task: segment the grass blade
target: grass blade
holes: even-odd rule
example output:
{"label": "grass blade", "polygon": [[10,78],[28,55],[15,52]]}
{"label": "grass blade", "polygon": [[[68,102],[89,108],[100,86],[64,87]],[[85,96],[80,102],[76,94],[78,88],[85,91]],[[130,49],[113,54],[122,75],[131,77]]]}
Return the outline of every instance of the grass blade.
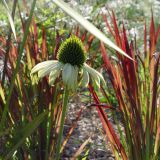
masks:
{"label": "grass blade", "polygon": [[[6,52],[4,62],[3,72],[2,77],[2,88],[4,85],[5,79],[7,68],[7,64],[9,56],[9,52],[12,47],[11,46],[11,40],[12,40],[11,36],[13,31],[12,32],[13,28],[12,30],[12,24],[11,27],[10,26],[8,37],[6,41],[6,47],[7,45]],[[14,0],[13,2],[12,13],[12,17],[10,17],[14,20],[16,8],[18,0]],[[14,25],[13,26],[14,28]]]}
{"label": "grass blade", "polygon": [[84,105],[77,114],[77,116],[75,120],[71,126],[71,128],[70,128],[68,133],[66,137],[63,142],[61,149],[60,153],[61,152],[62,153],[64,148],[68,141],[71,136],[71,134],[72,134],[74,130],[77,125],[77,123],[79,120],[82,112],[84,108]]}
{"label": "grass blade", "polygon": [[29,27],[32,19],[32,17],[34,10],[36,2],[36,0],[34,0],[32,4],[32,7],[30,13],[29,18],[26,25],[26,29],[24,35],[23,40],[20,46],[18,53],[19,53],[18,56],[18,57],[15,70],[14,69],[13,76],[11,81],[10,88],[8,94],[7,100],[6,101],[6,105],[5,105],[2,117],[0,124],[0,130],[2,130],[3,129],[6,117],[9,105],[11,96],[13,90],[14,84],[16,77],[17,74],[19,70],[21,58],[22,56],[25,44],[25,42],[26,42],[29,31]]}
{"label": "grass blade", "polygon": [[5,160],[9,159],[13,154],[24,142],[27,137],[30,136],[30,135],[40,124],[44,119],[44,118],[47,114],[47,112],[44,112],[42,113],[31,122],[30,122],[22,129],[23,133],[23,137],[20,137],[19,141],[17,143],[7,155],[6,154]]}
{"label": "grass blade", "polygon": [[5,0],[3,0],[3,3],[6,10],[9,22],[11,26],[12,31],[15,39],[17,41],[15,28],[14,25],[13,19],[11,15],[7,4]]}
{"label": "grass blade", "polygon": [[[112,126],[108,119],[107,115],[105,113],[101,107],[97,106],[97,109],[99,117],[102,123],[104,129],[111,143],[113,144],[112,148],[116,154],[118,150],[119,154],[121,154],[123,160],[127,160],[128,159],[124,148],[121,143]],[[89,85],[89,89],[95,102],[95,103],[100,104],[100,101],[96,93],[91,85]]]}
{"label": "grass blade", "polygon": [[109,39],[103,34],[105,33],[103,33],[91,23],[88,21],[82,16],[80,14],[76,12],[71,8],[64,2],[60,0],[54,0],[52,1],[62,9],[69,15],[79,23],[87,30],[100,40],[120,53],[125,56],[132,60],[134,60],[129,56],[122,50]]}
{"label": "grass blade", "polygon": [[88,139],[83,142],[83,143],[72,157],[71,159],[74,160],[76,160],[78,156],[82,153],[86,145],[90,142],[91,142],[91,137],[88,138]]}

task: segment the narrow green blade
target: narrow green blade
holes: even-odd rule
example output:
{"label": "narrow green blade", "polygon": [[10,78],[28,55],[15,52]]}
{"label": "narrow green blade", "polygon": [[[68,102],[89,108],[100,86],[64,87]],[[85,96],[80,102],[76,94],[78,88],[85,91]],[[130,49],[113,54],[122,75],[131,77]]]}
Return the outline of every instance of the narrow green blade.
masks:
{"label": "narrow green blade", "polygon": [[67,3],[66,3],[61,0],[53,0],[53,2],[57,5],[69,15],[79,23],[87,30],[96,37],[100,40],[104,42],[106,44],[120,53],[125,56],[132,60],[134,60],[129,56],[121,49],[116,45],[109,39],[107,38],[103,32],[102,32],[91,23],[85,19],[85,18],[75,11],[70,7],[69,7]]}
{"label": "narrow green blade", "polygon": [[7,4],[5,0],[3,0],[4,7],[5,7],[8,18],[9,22],[11,26],[12,31],[15,39],[17,41],[15,28],[13,20],[10,12]]}
{"label": "narrow green blade", "polygon": [[44,118],[47,114],[47,112],[44,112],[42,113],[37,117],[30,123],[29,123],[22,129],[23,133],[23,136],[22,137],[20,136],[18,141],[8,154],[6,155],[5,160],[9,159],[19,147],[23,144],[27,137],[29,137],[32,133],[40,124],[44,119]]}

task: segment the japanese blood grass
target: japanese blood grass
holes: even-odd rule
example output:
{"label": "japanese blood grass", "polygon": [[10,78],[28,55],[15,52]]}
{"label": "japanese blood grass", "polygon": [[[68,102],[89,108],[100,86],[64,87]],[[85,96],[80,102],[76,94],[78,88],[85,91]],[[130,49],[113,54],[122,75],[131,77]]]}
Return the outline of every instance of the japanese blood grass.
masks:
{"label": "japanese blood grass", "polygon": [[[3,139],[4,143],[2,150],[4,151],[0,155],[2,159],[6,158],[7,159],[13,158],[22,159],[49,159],[55,157],[56,150],[57,146],[57,140],[60,132],[59,129],[60,123],[62,116],[62,103],[63,91],[60,89],[64,86],[59,82],[59,77],[55,81],[56,86],[50,87],[47,77],[40,81],[38,85],[36,84],[32,85],[32,79],[30,78],[30,74],[31,68],[39,62],[49,59],[50,56],[48,47],[46,41],[46,36],[44,26],[42,29],[41,42],[38,38],[38,32],[41,31],[37,26],[33,18],[29,18],[30,28],[28,23],[25,23],[21,16],[22,28],[22,33],[24,33],[23,42],[16,45],[14,43],[11,39],[10,42],[10,47],[8,56],[8,60],[6,68],[5,77],[6,81],[4,84],[4,86],[0,85],[0,102],[1,106],[0,113],[2,116],[1,127],[0,138]],[[2,45],[0,49],[1,53],[0,56],[1,58],[5,55],[4,48],[8,48],[5,37],[1,36],[0,39]],[[52,44],[56,44],[56,46],[52,46],[52,48],[58,48],[60,41],[58,34],[54,42],[49,42]],[[87,48],[89,49],[92,41],[91,42],[88,38],[87,42],[88,46]],[[56,49],[52,58],[56,57],[58,49]],[[82,40],[84,41],[86,38],[83,33]],[[18,42],[20,42],[20,37],[17,36]],[[25,52],[24,57],[21,57],[23,52]],[[21,8],[19,8],[19,13],[21,12]],[[32,6],[32,10],[34,7]]]}
{"label": "japanese blood grass", "polygon": [[22,56],[25,44],[29,30],[29,28],[31,21],[35,5],[36,1],[37,0],[34,0],[32,6],[30,13],[29,19],[28,19],[25,32],[24,33],[23,41],[22,42],[18,50],[18,54],[19,52],[17,59],[17,61],[15,69],[13,73],[13,78],[12,76],[10,87],[7,98],[6,99],[6,104],[4,105],[4,109],[2,117],[0,124],[0,131],[3,130],[4,125],[7,115],[8,108],[9,106],[10,100],[14,86],[14,85],[16,78],[20,65],[20,63]]}
{"label": "japanese blood grass", "polygon": [[[8,47],[6,38],[5,40],[5,35],[0,37],[1,46],[0,49],[0,59],[7,55],[6,71],[4,72],[6,81],[3,86],[0,82],[0,103],[2,107],[0,109],[1,125],[1,129],[0,133],[1,143],[4,141],[3,149],[1,148],[3,152],[0,153],[0,159],[9,159],[13,158],[18,159],[48,159],[55,156],[55,149],[58,132],[57,128],[58,128],[61,117],[61,104],[58,103],[62,101],[61,85],[56,85],[59,87],[50,87],[48,83],[47,79],[45,79],[38,84],[40,85],[32,85],[32,81],[30,78],[30,73],[31,69],[38,61],[42,61],[48,58],[49,54],[47,50],[45,31],[43,27],[42,32],[42,40],[43,46],[38,41],[37,32],[39,31],[32,17],[34,7],[36,1],[33,2],[28,20],[26,24],[21,17],[22,27],[22,32],[24,35],[22,38],[22,42],[20,44],[20,39],[21,37],[17,37],[19,43],[13,42],[11,38]],[[3,51],[7,48],[8,50],[8,55]],[[25,51],[24,57],[22,59],[22,55]],[[19,7],[19,13],[22,12]],[[12,10],[15,10],[14,6]],[[54,138],[53,133],[55,136]]]}
{"label": "japanese blood grass", "polygon": [[[30,78],[30,74],[31,68],[39,62],[49,59],[50,55],[47,47],[45,30],[46,29],[42,28],[42,38],[40,42],[38,38],[38,34],[41,29],[37,28],[36,24],[32,16],[36,0],[34,0],[31,9],[29,18],[26,24],[21,17],[23,34],[24,34],[22,42],[21,43],[19,37],[16,38],[19,40],[16,45],[11,41],[10,45],[12,46],[9,53],[9,59],[8,57],[9,67],[7,64],[7,70],[5,74],[7,81],[5,85],[0,87],[0,103],[3,107],[0,109],[0,113],[2,118],[1,124],[1,136],[5,141],[4,150],[5,150],[1,155],[3,159],[6,155],[8,159],[11,157],[21,159],[49,159],[54,157],[57,143],[57,138],[59,134],[59,128],[62,115],[62,100],[63,92],[60,88],[64,86],[59,83],[59,77],[55,81],[56,86],[51,87],[50,88],[47,77],[40,81],[38,85],[37,84],[33,85]],[[0,52],[4,55],[3,49],[9,46],[6,46],[6,41],[5,37],[1,37],[2,47]],[[87,41],[87,47],[90,47],[93,39],[94,39],[92,35],[90,35]],[[52,47],[55,48],[55,53],[52,57],[56,58],[59,43],[55,46]],[[118,143],[118,147],[122,147],[115,135],[110,137],[114,139]],[[123,149],[117,150],[121,152],[124,158],[126,156]],[[28,129],[29,123],[33,123],[31,122],[35,122],[29,130]],[[22,133],[26,131],[22,139],[18,134]],[[43,118],[43,112],[47,113],[47,118]],[[83,42],[86,34],[85,32],[81,38]],[[37,123],[37,118],[38,120],[41,116],[41,123]],[[22,59],[22,55],[25,51],[24,57]],[[100,111],[102,115],[105,112]],[[105,115],[102,120],[106,119]],[[19,7],[19,14],[21,11]],[[56,44],[54,42],[50,44]]]}
{"label": "japanese blood grass", "polygon": [[[109,122],[106,114],[97,104],[97,109],[104,128],[109,139],[111,143],[113,152],[115,155],[116,159],[120,159],[127,160],[125,159],[134,160],[136,159],[141,160],[157,160],[160,156],[160,147],[159,143],[160,139],[159,133],[160,123],[159,119],[160,115],[158,114],[160,109],[158,102],[158,98],[160,93],[158,90],[159,85],[160,63],[160,55],[157,47],[160,29],[160,25],[156,31],[154,24],[153,16],[152,15],[150,26],[150,31],[151,32],[147,33],[146,24],[144,26],[144,48],[142,51],[138,49],[136,44],[138,43],[136,40],[129,43],[125,27],[123,26],[122,30],[119,30],[114,13],[113,13],[111,17],[111,21],[113,24],[113,29],[110,25],[105,15],[103,15],[104,20],[116,43],[120,48],[126,52],[129,56],[136,61],[131,61],[125,57],[123,57],[116,51],[116,57],[117,61],[114,59],[109,58],[103,42],[101,42],[101,50],[103,61],[104,62],[103,66],[106,71],[108,75],[112,85],[115,92],[118,103],[118,112],[121,116],[121,122],[124,128],[119,128],[119,122],[116,120],[117,125],[120,137],[119,139],[112,126]],[[100,101],[91,85],[90,90],[96,103],[100,105]],[[149,45],[147,45],[147,36],[149,36],[150,41]],[[102,92],[106,97],[105,91],[102,85]]]}

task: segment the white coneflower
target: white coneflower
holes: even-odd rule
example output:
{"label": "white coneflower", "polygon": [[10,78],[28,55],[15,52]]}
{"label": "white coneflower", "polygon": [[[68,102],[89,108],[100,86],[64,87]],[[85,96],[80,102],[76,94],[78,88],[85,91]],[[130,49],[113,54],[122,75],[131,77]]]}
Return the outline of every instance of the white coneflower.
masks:
{"label": "white coneflower", "polygon": [[105,82],[101,74],[92,68],[90,67],[85,63],[86,59],[85,50],[81,41],[81,40],[74,36],[69,37],[65,42],[63,42],[58,51],[58,55],[57,60],[49,60],[38,64],[32,69],[31,74],[32,75],[36,73],[38,73],[38,77],[41,78],[47,75],[49,75],[49,82],[52,86],[54,83],[56,78],[62,75],[62,79],[65,86],[63,100],[62,112],[61,121],[58,139],[57,144],[56,158],[54,159],[59,160],[60,158],[60,154],[61,142],[63,133],[63,129],[67,107],[68,99],[70,90],[71,91],[76,91],[77,86],[80,84],[86,86],[87,86],[89,82],[89,78],[90,76],[99,88],[100,86],[100,81],[101,81]]}
{"label": "white coneflower", "polygon": [[38,78],[41,78],[47,75],[49,75],[49,85],[53,85],[57,77],[61,76],[62,74],[62,79],[65,86],[70,90],[75,91],[79,83],[80,84],[84,86],[87,86],[89,82],[89,77],[93,78],[92,79],[99,88],[100,86],[100,81],[104,81],[103,77],[100,73],[89,66],[85,63],[86,59],[85,50],[83,45],[80,39],[75,36],[71,36],[71,37],[67,39],[63,42],[58,51],[58,55],[57,60],[50,60],[42,62],[38,64],[32,69],[31,74],[32,75],[36,73],[38,73]]}

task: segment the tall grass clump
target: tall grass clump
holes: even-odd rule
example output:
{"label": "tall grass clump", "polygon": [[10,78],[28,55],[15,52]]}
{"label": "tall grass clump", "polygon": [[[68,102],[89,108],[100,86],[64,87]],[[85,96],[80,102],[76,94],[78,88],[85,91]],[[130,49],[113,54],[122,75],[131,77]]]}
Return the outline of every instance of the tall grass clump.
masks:
{"label": "tall grass clump", "polygon": [[[111,144],[112,150],[116,159],[133,160],[157,160],[160,156],[160,109],[159,96],[160,92],[159,85],[160,80],[159,75],[160,54],[158,45],[160,26],[156,29],[153,18],[151,20],[149,31],[148,33],[146,24],[144,27],[144,32],[143,49],[138,49],[137,40],[130,41],[124,25],[120,30],[113,13],[111,17],[112,27],[104,14],[103,17],[107,27],[115,42],[115,44],[109,39],[95,26],[69,7],[66,3],[60,0],[53,0],[53,2],[61,8],[87,30],[83,35],[79,35],[79,28],[77,28],[76,35],[72,40],[64,40],[69,37],[65,35],[60,35],[54,30],[56,37],[51,42],[47,41],[46,30],[45,26],[38,27],[36,21],[33,16],[36,0],[33,0],[30,11],[25,4],[25,8],[28,16],[27,20],[21,16],[21,9],[18,4],[17,0],[13,0],[13,7],[11,13],[10,11],[5,0],[4,5],[6,9],[10,25],[8,36],[0,34],[0,59],[3,63],[0,85],[0,145],[0,159],[55,159],[59,159],[68,140],[75,127],[75,123],[72,127],[62,143],[63,130],[67,108],[67,105],[70,93],[74,94],[78,85],[81,84],[88,87],[96,106],[97,111],[105,132]],[[107,74],[112,85],[118,103],[118,107],[108,107],[112,104],[108,99],[109,93],[107,92],[103,77],[98,72],[91,68],[85,63],[87,55],[95,35],[101,42],[99,49],[102,57],[103,63],[101,66]],[[111,112],[116,123],[119,133],[115,132],[101,103],[100,97],[95,90],[94,84],[96,84],[102,93],[108,103],[105,108],[112,108]],[[14,18],[16,12],[18,14],[21,24],[21,29],[18,34],[14,22]],[[54,62],[53,66],[48,67],[55,68],[60,61],[61,67],[55,72],[46,67],[46,62],[42,61]],[[90,140],[86,140],[74,156],[75,159],[89,141]],[[114,48],[114,58],[108,56]],[[113,49],[108,50],[105,48],[104,43]],[[29,76],[37,71],[39,76]],[[77,115],[77,120],[79,119],[81,112],[80,110]],[[86,36],[87,31],[94,35]],[[71,76],[65,75],[64,69]],[[89,82],[89,74],[93,79]],[[81,56],[77,55],[78,52],[83,53]],[[77,51],[74,55],[74,47]],[[119,121],[123,124],[121,128]],[[78,61],[73,58],[80,58]],[[121,118],[116,118],[118,114]],[[76,76],[72,77],[74,72]],[[85,47],[83,46],[86,39]],[[45,76],[50,73],[49,77]],[[75,41],[77,45],[75,48]]]}
{"label": "tall grass clump", "polygon": [[[116,121],[120,137],[116,134],[114,129],[108,119],[107,115],[102,108],[100,100],[91,83],[89,86],[89,88],[94,100],[97,105],[97,110],[105,131],[111,143],[112,148],[116,158],[119,159],[137,159],[142,160],[157,159],[160,157],[159,140],[160,142],[159,133],[160,127],[159,114],[160,110],[159,103],[159,67],[160,55],[158,49],[158,42],[160,29],[159,25],[156,31],[153,17],[152,15],[149,32],[148,34],[146,24],[144,27],[144,32],[143,49],[139,49],[137,43],[138,43],[136,39],[133,41],[129,42],[127,33],[124,24],[121,30],[118,27],[114,13],[113,13],[111,17],[111,21],[113,24],[112,28],[105,15],[103,17],[107,27],[109,31],[116,43],[116,45],[124,52],[122,52],[111,44],[105,36],[94,27],[86,22],[83,18],[73,11],[64,3],[60,1],[54,0],[54,2],[73,18],[78,21],[81,25],[95,36],[101,40],[101,50],[102,56],[104,63],[102,67],[106,70],[113,87],[118,102],[118,106],[116,110],[119,112],[124,129],[119,127],[118,119],[114,116]],[[108,56],[108,52],[105,48],[104,43],[108,44],[108,45],[116,50],[116,54],[113,59]],[[104,96],[108,99],[107,93],[104,89],[103,85],[101,89]],[[122,53],[125,57],[121,55]]]}
{"label": "tall grass clump", "polygon": [[[0,39],[0,59],[3,63],[0,85],[0,140],[0,159],[51,159],[55,157],[59,134],[59,128],[62,115],[62,104],[64,91],[63,86],[59,81],[58,77],[55,79],[54,86],[49,86],[49,79],[46,77],[37,83],[37,77],[30,77],[31,69],[38,63],[47,60],[55,60],[60,43],[60,39],[65,38],[57,33],[56,37],[53,37],[54,41],[49,42],[50,46],[48,47],[47,43],[46,30],[43,26],[39,29],[33,16],[36,1],[34,0],[31,6],[31,9],[25,8],[28,12],[29,18],[28,16],[27,22],[21,15],[21,7],[17,7],[19,3],[15,0],[13,4],[12,16],[9,14],[12,24],[8,34],[8,40],[5,34],[1,34]],[[16,38],[12,38],[12,32],[15,27],[13,21],[15,12],[19,15],[21,30],[16,32]],[[77,120],[79,119],[81,111],[77,115]],[[75,122],[71,129],[73,130],[75,126]],[[66,135],[69,139],[71,133]],[[68,140],[64,139],[66,144]],[[64,149],[65,144],[63,146]]]}
{"label": "tall grass clump", "polygon": [[[30,11],[25,4],[24,8],[28,14],[28,18],[24,19],[21,14],[21,7],[18,7],[18,1],[14,0],[12,11],[9,10],[6,1],[4,1],[10,25],[10,27],[7,40],[3,34],[0,36],[0,55],[1,59],[4,63],[2,69],[2,75],[0,85],[0,102],[1,106],[0,113],[0,142],[2,145],[0,158],[5,159],[46,159],[54,158],[57,151],[57,159],[58,159],[63,150],[65,144],[61,144],[62,135],[65,116],[63,106],[67,106],[68,98],[64,98],[64,85],[60,81],[61,77],[55,78],[51,88],[50,84],[50,79],[46,77],[42,79],[37,83],[37,77],[31,77],[30,74],[33,67],[40,62],[48,60],[57,60],[58,51],[62,37],[58,33],[53,42],[47,42],[46,31],[44,27],[40,28],[38,27],[34,18],[33,17],[34,9],[36,4],[36,0],[33,0]],[[87,81],[84,81],[85,87],[88,83],[89,75],[94,75],[93,81],[100,86],[100,80],[102,77],[95,71],[86,64],[84,66],[80,63],[81,70],[84,70],[85,78],[87,75]],[[99,39],[103,39],[105,43],[118,50],[123,54],[127,56],[124,52],[108,39],[93,25],[80,16],[81,22],[79,23],[85,22],[86,27],[88,23],[97,33]],[[19,32],[14,25],[14,18],[16,12],[19,17],[21,24]],[[88,48],[89,50],[92,40],[87,39]],[[70,132],[64,142],[66,143],[71,134]],[[85,34],[80,38],[84,41]],[[64,58],[61,58],[62,62],[64,62]],[[75,154],[80,153],[80,150]],[[26,4],[25,0],[22,2]],[[64,82],[67,81],[65,77]],[[68,89],[66,94],[68,96]],[[71,126],[72,131],[74,127]],[[80,113],[76,116],[79,117]],[[64,35],[63,38],[67,38]],[[13,34],[14,40],[12,37]]]}
{"label": "tall grass clump", "polygon": [[[148,26],[144,25],[144,31],[143,48],[138,49],[138,43],[136,39],[129,42],[129,36],[126,31],[124,24],[120,30],[118,27],[114,13],[113,13],[111,17],[111,22],[113,23],[113,27],[109,24],[108,20],[104,14],[103,16],[104,20],[108,29],[112,35],[117,45],[131,57],[135,61],[131,61],[127,58],[122,56],[116,51],[114,58],[108,56],[108,51],[104,45],[101,41],[101,50],[103,61],[103,67],[106,72],[113,87],[118,102],[117,111],[113,115],[118,113],[121,118],[119,119],[115,116],[115,121],[117,125],[119,136],[115,133],[112,126],[108,120],[107,116],[103,110],[97,106],[97,109],[101,112],[99,115],[102,120],[105,129],[108,137],[111,143],[113,151],[117,159],[144,160],[155,160],[160,158],[160,144],[159,146],[160,138],[159,136],[160,132],[160,107],[159,100],[160,94],[159,90],[160,72],[160,54],[158,46],[159,42],[158,43],[159,38],[160,26],[158,26],[156,30],[154,23],[153,15],[150,24],[149,31],[147,31],[147,27]],[[100,104],[99,98],[91,86],[90,90],[96,103]],[[107,99],[106,93],[102,85],[102,92]],[[123,126],[124,127],[120,127],[119,120],[120,120]]]}
{"label": "tall grass clump", "polygon": [[[0,127],[1,151],[0,158],[5,159],[17,159],[29,159],[27,158],[36,159],[41,159],[42,157],[48,159],[49,155],[52,155],[53,148],[49,147],[53,140],[51,142],[52,131],[55,120],[54,114],[60,114],[60,111],[56,111],[56,104],[60,97],[60,95],[56,94],[56,88],[50,88],[48,84],[47,79],[42,81],[39,85],[33,85],[30,76],[30,72],[32,67],[39,61],[49,56],[47,51],[43,52],[46,48],[45,43],[45,34],[42,38],[42,43],[38,43],[37,31],[38,29],[33,20],[32,17],[36,1],[34,0],[32,4],[28,20],[25,22],[21,18],[22,27],[20,32],[22,32],[22,37],[17,37],[17,41],[11,38],[11,33],[9,33],[9,38],[6,40],[5,36],[1,35],[1,60],[5,59],[2,73],[2,80],[0,84],[0,88],[1,96],[0,100],[1,106],[0,114],[1,116]],[[15,13],[15,8],[18,9],[17,5],[17,1],[14,0],[13,9]],[[53,104],[55,109],[53,112]],[[19,9],[19,13],[21,12]]]}

